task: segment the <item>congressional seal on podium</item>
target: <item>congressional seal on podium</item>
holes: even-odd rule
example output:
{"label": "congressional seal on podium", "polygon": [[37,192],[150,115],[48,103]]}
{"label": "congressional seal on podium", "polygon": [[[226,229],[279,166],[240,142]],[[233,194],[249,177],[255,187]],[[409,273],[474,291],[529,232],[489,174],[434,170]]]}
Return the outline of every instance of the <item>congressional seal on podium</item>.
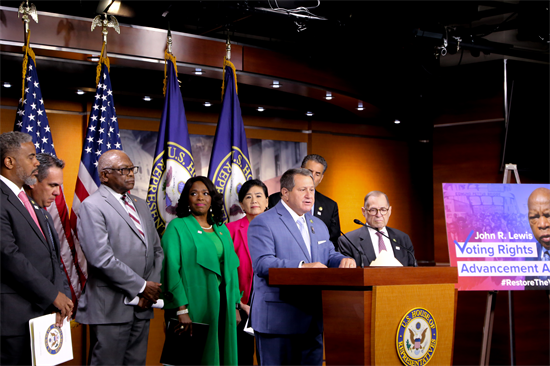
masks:
{"label": "congressional seal on podium", "polygon": [[406,313],[399,324],[396,339],[396,347],[399,358],[404,365],[426,365],[431,359],[436,349],[437,343],[437,326],[435,320],[430,312],[423,308],[418,307],[410,310]]}

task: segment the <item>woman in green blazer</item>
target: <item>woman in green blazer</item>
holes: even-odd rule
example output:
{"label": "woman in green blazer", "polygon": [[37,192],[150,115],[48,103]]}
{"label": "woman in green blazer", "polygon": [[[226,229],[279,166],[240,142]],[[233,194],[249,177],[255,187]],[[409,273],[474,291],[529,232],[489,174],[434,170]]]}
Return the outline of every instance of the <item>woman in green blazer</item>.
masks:
{"label": "woman in green blazer", "polygon": [[168,225],[161,242],[165,255],[161,281],[165,303],[165,319],[177,318],[179,322],[179,331],[192,331],[192,322],[210,324],[206,344],[202,357],[202,365],[236,365],[238,361],[236,327],[241,318],[236,308],[240,301],[240,295],[237,269],[239,263],[230,234],[223,222],[222,206],[223,198],[208,178],[200,176],[187,180],[178,203],[177,214],[178,218],[173,219]]}

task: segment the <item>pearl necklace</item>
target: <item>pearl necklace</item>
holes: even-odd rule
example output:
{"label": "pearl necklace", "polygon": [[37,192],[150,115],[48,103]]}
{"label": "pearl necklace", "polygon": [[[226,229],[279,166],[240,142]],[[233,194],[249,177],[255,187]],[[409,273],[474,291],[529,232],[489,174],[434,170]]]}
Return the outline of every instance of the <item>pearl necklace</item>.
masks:
{"label": "pearl necklace", "polygon": [[208,226],[210,227],[203,227],[201,226],[202,229],[207,230],[212,229],[212,225]]}

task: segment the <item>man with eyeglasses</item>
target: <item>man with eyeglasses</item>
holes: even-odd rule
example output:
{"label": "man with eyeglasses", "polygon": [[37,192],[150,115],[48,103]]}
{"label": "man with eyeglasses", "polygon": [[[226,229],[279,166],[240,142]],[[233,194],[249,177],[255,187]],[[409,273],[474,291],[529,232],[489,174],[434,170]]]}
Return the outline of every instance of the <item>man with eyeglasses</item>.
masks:
{"label": "man with eyeglasses", "polygon": [[[550,188],[541,187],[534,190],[530,195],[528,199],[528,219],[534,238],[537,243],[537,257],[528,258],[528,260],[541,261],[550,264]],[[525,278],[530,284],[524,288],[533,290],[540,289],[550,290],[550,276],[543,275],[541,276],[528,276]]]}
{"label": "man with eyeglasses", "polygon": [[[78,234],[81,245],[88,262],[88,279],[78,305],[76,320],[81,323],[90,325],[90,365],[145,365],[150,321],[153,317],[152,304],[158,300],[160,293],[160,273],[164,256],[154,222],[145,201],[128,193],[134,186],[135,176],[140,167],[134,166],[129,157],[121,150],[109,150],[101,155],[98,161],[98,168],[101,184],[97,191],[84,200],[79,208]],[[131,300],[139,297],[138,306],[125,305],[125,300]]]}
{"label": "man with eyeglasses", "polygon": [[365,196],[362,213],[366,220],[366,224],[358,229],[354,230],[339,238],[339,242],[340,252],[345,255],[354,258],[357,264],[363,263],[366,267],[379,256],[378,255],[384,250],[389,254],[394,257],[404,266],[416,266],[416,261],[414,257],[414,248],[408,235],[399,230],[392,228],[386,226],[391,215],[392,208],[389,203],[389,199],[385,193],[378,191],[372,191]]}

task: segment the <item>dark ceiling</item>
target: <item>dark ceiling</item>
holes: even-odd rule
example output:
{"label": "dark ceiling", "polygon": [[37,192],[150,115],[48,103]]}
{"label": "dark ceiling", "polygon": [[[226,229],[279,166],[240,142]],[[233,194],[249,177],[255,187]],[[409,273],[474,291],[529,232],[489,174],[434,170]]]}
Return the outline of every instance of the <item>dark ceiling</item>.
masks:
{"label": "dark ceiling", "polygon": [[[132,24],[164,29],[169,25],[171,30],[223,39],[229,34],[233,42],[275,50],[289,54],[312,65],[330,65],[340,76],[353,81],[359,93],[356,97],[370,102],[382,110],[382,117],[392,118],[418,109],[431,110],[442,103],[441,97],[449,86],[446,82],[449,78],[481,84],[487,78],[491,83],[485,92],[489,94],[501,91],[500,67],[487,66],[493,61],[504,58],[548,64],[549,14],[547,1],[384,1],[273,1],[122,1],[116,17],[121,24]],[[322,102],[250,86],[243,86],[240,95],[242,105],[251,107],[263,100],[271,100],[283,115],[298,111],[303,115],[303,105],[309,104],[321,111],[316,117],[330,119],[343,118],[353,122],[366,123],[353,114]],[[39,11],[91,18],[112,1],[35,1]],[[219,81],[185,77],[183,85],[191,85],[192,93],[184,93],[188,105],[212,97],[204,86],[209,86],[218,93]],[[120,82],[126,85],[118,93],[130,95],[140,88],[139,83]],[[18,67],[15,61],[12,71],[9,58],[3,57],[2,79]],[[2,6],[17,7],[21,1],[2,1]],[[309,8],[298,13],[312,18],[292,15],[292,10],[300,7]],[[447,55],[443,56],[439,47],[444,46],[444,37],[447,41]],[[123,81],[134,71],[128,70],[118,76]],[[278,6],[285,9],[277,13],[259,8],[272,9]],[[143,72],[143,78],[148,78],[148,72]],[[312,19],[320,16],[327,20]],[[155,73],[151,78],[159,79]],[[463,80],[458,75],[467,76]]]}

